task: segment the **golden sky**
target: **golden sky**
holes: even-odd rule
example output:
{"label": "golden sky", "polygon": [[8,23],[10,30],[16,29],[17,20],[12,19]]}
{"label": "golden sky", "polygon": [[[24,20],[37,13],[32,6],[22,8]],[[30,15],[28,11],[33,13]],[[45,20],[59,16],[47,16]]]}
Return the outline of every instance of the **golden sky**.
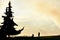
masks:
{"label": "golden sky", "polygon": [[[12,8],[13,6],[12,11],[14,12],[13,16],[14,14],[14,21],[20,26],[16,27],[15,26],[16,30],[22,29],[20,28],[24,27],[25,27],[25,28],[21,34],[18,36],[23,35],[31,36],[33,33],[36,37],[39,31],[41,34],[41,36],[45,36],[54,35],[59,35],[60,33],[59,29],[60,31],[60,0],[10,0],[12,4]],[[1,19],[0,22],[2,21],[2,17],[1,16],[4,15],[5,9],[8,5],[9,0],[0,0],[0,19]]]}

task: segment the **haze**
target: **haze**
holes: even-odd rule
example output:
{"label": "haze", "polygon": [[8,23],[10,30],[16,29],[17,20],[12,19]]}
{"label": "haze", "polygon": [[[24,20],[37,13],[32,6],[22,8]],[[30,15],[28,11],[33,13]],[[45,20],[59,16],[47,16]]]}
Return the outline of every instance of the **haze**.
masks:
{"label": "haze", "polygon": [[[41,34],[41,36],[45,36],[58,35],[60,34],[60,0],[10,0],[12,4],[12,10],[14,13],[13,12],[14,17],[14,21],[20,26],[16,27],[15,25],[16,30],[18,30],[22,28],[23,27],[25,27],[24,31],[20,34],[18,36],[22,35],[21,36],[27,35],[25,36],[31,36],[33,33],[36,37],[39,31]],[[0,20],[1,18],[0,23],[1,23],[3,19],[2,18],[1,16],[4,15],[5,9],[8,5],[9,0],[0,0]]]}

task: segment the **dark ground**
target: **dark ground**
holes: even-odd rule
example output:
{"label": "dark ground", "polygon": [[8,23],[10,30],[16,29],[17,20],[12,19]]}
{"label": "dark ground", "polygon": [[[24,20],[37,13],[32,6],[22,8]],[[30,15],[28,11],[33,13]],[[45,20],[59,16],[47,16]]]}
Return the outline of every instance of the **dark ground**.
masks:
{"label": "dark ground", "polygon": [[39,37],[21,37],[9,38],[4,38],[0,39],[1,40],[60,40],[60,36],[43,36]]}

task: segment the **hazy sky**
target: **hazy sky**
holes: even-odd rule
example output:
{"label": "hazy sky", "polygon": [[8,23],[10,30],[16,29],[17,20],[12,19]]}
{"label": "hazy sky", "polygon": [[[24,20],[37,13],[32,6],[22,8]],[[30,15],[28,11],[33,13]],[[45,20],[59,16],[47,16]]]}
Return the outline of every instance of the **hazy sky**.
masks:
{"label": "hazy sky", "polygon": [[[12,4],[12,8],[13,6],[12,11],[14,12],[13,16],[14,14],[14,21],[20,26],[16,27],[15,26],[16,30],[22,29],[20,28],[24,27],[25,27],[25,28],[21,34],[19,35],[24,35],[31,36],[33,33],[36,37],[37,36],[39,31],[41,34],[41,36],[45,36],[54,35],[59,35],[60,33],[60,0],[10,0]],[[1,18],[0,22],[1,24],[2,20],[3,20],[1,16],[4,15],[5,9],[8,5],[9,0],[0,0],[0,20]]]}

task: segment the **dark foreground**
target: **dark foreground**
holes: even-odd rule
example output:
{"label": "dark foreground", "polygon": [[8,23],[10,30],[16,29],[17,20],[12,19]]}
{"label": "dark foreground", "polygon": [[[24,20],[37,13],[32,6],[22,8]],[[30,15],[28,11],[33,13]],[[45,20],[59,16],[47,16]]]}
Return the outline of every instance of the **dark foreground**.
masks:
{"label": "dark foreground", "polygon": [[42,37],[21,37],[9,38],[4,38],[0,39],[1,40],[60,40],[60,36],[46,36]]}

